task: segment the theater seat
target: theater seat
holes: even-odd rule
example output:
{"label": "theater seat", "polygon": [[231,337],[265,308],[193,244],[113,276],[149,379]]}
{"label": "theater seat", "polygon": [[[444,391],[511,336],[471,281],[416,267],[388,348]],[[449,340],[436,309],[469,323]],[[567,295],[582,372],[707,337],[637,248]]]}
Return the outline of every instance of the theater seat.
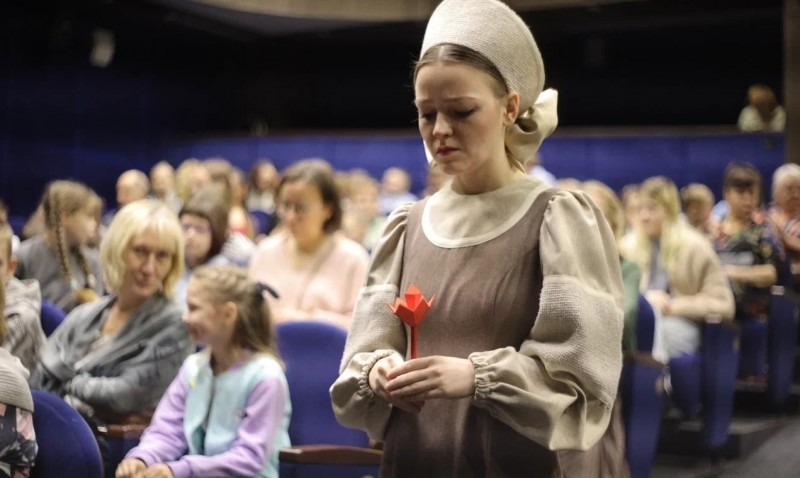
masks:
{"label": "theater seat", "polygon": [[711,452],[723,446],[727,441],[733,406],[734,391],[739,361],[738,340],[739,331],[735,325],[723,322],[706,322],[703,328],[703,339],[700,352],[671,359],[669,364],[674,400],[687,418],[693,418],[702,411],[701,444],[707,451]]}
{"label": "theater seat", "polygon": [[62,322],[65,318],[65,313],[55,305],[47,301],[43,301],[41,308],[41,323],[45,336],[49,337]]}
{"label": "theater seat", "polygon": [[785,293],[786,289],[782,287],[772,287],[772,295],[771,312],[768,331],[768,362],[767,399],[774,406],[782,406],[790,395],[794,370],[797,339],[797,306],[793,299]]}
{"label": "theater seat", "polygon": [[644,353],[630,353],[625,356],[620,384],[620,394],[626,439],[626,457],[629,466],[631,478],[649,478],[657,447],[663,410],[665,365],[653,359],[651,355]]}
{"label": "theater seat", "polygon": [[338,424],[333,413],[329,389],[338,376],[338,367],[341,360],[347,335],[346,331],[336,326],[321,322],[306,321],[278,324],[277,329],[277,339],[280,355],[285,364],[292,403],[292,416],[289,432],[293,448],[280,450],[280,478],[360,478],[364,476],[378,476],[381,452],[367,447],[370,441],[364,432],[345,428]]}
{"label": "theater seat", "polygon": [[39,449],[31,478],[64,478],[68,477],[93,478],[101,478],[103,474],[102,461],[99,448],[91,430],[79,413],[57,396],[44,391],[34,390],[33,394],[34,408],[33,420]]}
{"label": "theater seat", "polygon": [[655,314],[651,304],[647,300],[644,296],[640,294],[638,300],[638,310],[636,326],[636,347],[639,352],[651,353],[654,345],[655,329]]}

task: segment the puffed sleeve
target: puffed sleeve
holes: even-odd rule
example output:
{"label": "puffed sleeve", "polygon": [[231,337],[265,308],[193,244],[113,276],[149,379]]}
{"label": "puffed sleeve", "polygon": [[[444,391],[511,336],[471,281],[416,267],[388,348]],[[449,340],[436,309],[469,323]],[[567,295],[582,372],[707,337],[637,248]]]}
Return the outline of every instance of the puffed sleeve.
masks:
{"label": "puffed sleeve", "polygon": [[339,422],[344,426],[364,430],[375,440],[383,439],[383,432],[391,411],[389,403],[374,394],[367,379],[372,366],[383,357],[397,353],[403,359],[407,345],[406,334],[401,322],[394,317],[386,304],[393,302],[398,295],[402,268],[403,251],[408,214],[412,204],[397,209],[387,220],[381,238],[373,252],[369,266],[366,283],[359,292],[355,307],[352,326],[349,333],[340,369],[340,376],[332,386],[330,390],[334,411]]}
{"label": "puffed sleeve", "polygon": [[550,200],[540,232],[540,251],[543,279],[538,316],[529,335],[518,351],[512,347],[470,354],[476,376],[476,387],[472,404],[486,410],[521,434],[550,449],[589,449],[603,435],[609,423],[622,366],[621,342],[623,326],[623,288],[618,254],[613,234],[601,213],[584,193],[559,192]]}

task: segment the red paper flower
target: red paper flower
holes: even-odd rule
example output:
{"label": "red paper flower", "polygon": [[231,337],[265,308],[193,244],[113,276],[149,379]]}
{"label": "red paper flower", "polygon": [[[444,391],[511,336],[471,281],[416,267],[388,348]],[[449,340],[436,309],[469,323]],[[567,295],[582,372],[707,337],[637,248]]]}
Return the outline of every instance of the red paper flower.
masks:
{"label": "red paper flower", "polygon": [[387,304],[395,315],[402,319],[411,329],[411,358],[417,358],[417,328],[421,323],[434,301],[435,295],[430,300],[426,300],[418,288],[413,284],[408,287],[405,293],[405,301],[398,297],[394,304]]}

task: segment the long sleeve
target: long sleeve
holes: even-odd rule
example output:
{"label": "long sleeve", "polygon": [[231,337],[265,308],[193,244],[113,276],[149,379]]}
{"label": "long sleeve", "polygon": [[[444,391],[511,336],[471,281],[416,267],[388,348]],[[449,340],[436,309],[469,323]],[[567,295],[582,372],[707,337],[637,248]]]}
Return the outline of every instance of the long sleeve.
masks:
{"label": "long sleeve", "polygon": [[277,435],[280,429],[286,404],[289,398],[281,380],[276,376],[267,376],[255,386],[249,396],[245,410],[245,415],[238,430],[236,439],[228,451],[214,456],[186,455],[177,460],[167,462],[176,478],[232,476],[255,476],[264,466],[273,450]]}
{"label": "long sleeve", "polygon": [[610,419],[622,366],[621,347],[623,316],[623,291],[619,259],[613,235],[600,212],[583,193],[560,193],[554,196],[545,214],[540,236],[540,254],[544,279],[538,315],[534,326],[518,351],[511,347],[469,354],[476,373],[476,388],[472,404],[487,410],[496,418],[530,439],[551,449],[588,449],[604,434]]}
{"label": "long sleeve", "polygon": [[183,421],[187,392],[183,368],[165,393],[156,410],[151,423],[145,431],[138,446],[134,448],[126,455],[126,459],[133,458],[139,459],[149,466],[160,463],[176,460],[185,454],[188,448],[183,430]]}
{"label": "long sleeve", "polygon": [[624,351],[632,351],[636,350],[636,324],[638,317],[639,286],[641,279],[641,275],[638,266],[629,261],[623,260],[621,264],[624,292],[624,315],[623,348]]}
{"label": "long sleeve", "polygon": [[407,348],[405,331],[401,322],[394,317],[386,306],[398,296],[407,218],[411,205],[398,208],[387,220],[380,240],[373,253],[369,266],[366,283],[359,292],[355,306],[353,323],[347,341],[338,379],[331,387],[331,395],[335,414],[341,425],[364,430],[374,439],[381,440],[391,411],[389,403],[375,395],[369,386],[368,377],[372,366],[380,359],[392,354],[397,354],[403,357]]}
{"label": "long sleeve", "polygon": [[[167,388],[178,372],[183,361],[188,353],[185,334],[164,333],[150,339],[147,348],[140,356],[126,364],[122,373],[117,376],[93,376],[88,373],[81,373],[72,378],[66,385],[65,389],[67,393],[93,407],[107,409],[119,413],[130,413],[154,406],[143,402],[143,396],[151,397],[153,390],[163,391]],[[174,330],[182,328],[183,324],[178,323],[171,325]]]}
{"label": "long sleeve", "polygon": [[735,301],[725,272],[716,254],[709,243],[701,236],[693,231],[686,231],[683,247],[684,251],[681,255],[678,268],[670,274],[671,296],[669,314],[696,320],[703,320],[710,315],[717,315],[726,320],[733,318],[735,311]]}

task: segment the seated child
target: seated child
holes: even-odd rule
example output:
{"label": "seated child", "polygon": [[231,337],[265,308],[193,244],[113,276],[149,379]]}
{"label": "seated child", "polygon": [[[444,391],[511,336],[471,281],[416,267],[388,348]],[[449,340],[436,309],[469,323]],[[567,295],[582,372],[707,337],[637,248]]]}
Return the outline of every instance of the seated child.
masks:
{"label": "seated child", "polygon": [[287,381],[273,347],[273,333],[269,309],[263,293],[272,290],[248,280],[245,271],[235,266],[220,265],[199,267],[190,279],[187,296],[188,311],[183,317],[193,341],[206,345],[205,350],[189,356],[159,404],[151,424],[143,434],[140,444],[129,452],[116,471],[116,478],[136,478],[150,476],[183,478],[193,476],[278,478],[278,451],[289,445],[288,429],[291,411]]}

